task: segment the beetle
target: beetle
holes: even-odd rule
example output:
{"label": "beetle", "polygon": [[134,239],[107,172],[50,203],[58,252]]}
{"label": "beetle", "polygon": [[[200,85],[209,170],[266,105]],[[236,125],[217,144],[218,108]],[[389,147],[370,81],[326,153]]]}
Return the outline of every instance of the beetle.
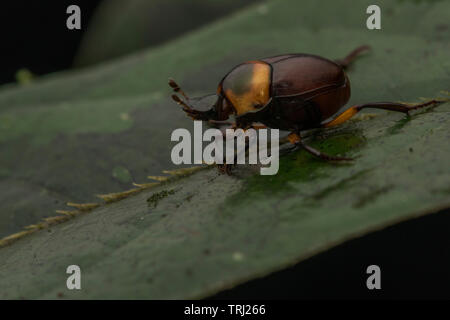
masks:
{"label": "beetle", "polygon": [[[194,107],[194,101],[188,97],[173,79],[169,79],[169,86],[175,91],[171,98],[181,106],[188,116],[194,120],[201,120],[213,123],[224,123],[233,114],[235,118],[235,123],[231,123],[234,128],[250,129],[273,128],[290,131],[288,141],[294,145],[302,148],[311,154],[321,159],[331,161],[348,161],[352,158],[334,156],[328,155],[304,143],[300,134],[303,130],[332,127],[343,123],[363,109],[374,108],[401,112],[407,114],[412,110],[439,103],[444,101],[432,100],[418,104],[408,104],[393,102],[379,102],[360,104],[348,108],[342,112],[338,112],[348,101],[351,93],[349,80],[345,70],[356,57],[371,48],[365,45],[357,48],[348,54],[345,58],[333,61],[316,55],[308,54],[284,54],[261,59],[244,62],[234,67],[223,77],[218,86],[216,94],[217,98],[215,103],[207,111],[199,110]],[[218,166],[221,171],[230,174],[230,165]],[[182,98],[177,93],[181,94]]]}

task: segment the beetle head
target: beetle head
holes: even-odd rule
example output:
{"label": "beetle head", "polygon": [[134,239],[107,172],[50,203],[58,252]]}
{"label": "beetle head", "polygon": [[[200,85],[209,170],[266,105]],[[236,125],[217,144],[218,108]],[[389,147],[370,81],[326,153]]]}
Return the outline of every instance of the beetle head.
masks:
{"label": "beetle head", "polygon": [[[201,120],[205,121],[212,120],[220,121],[228,119],[233,109],[229,107],[229,104],[220,96],[216,94],[212,94],[201,97],[189,99],[187,95],[180,88],[173,79],[169,79],[169,86],[174,90],[175,94],[172,95],[172,99],[181,106],[188,116],[194,120]],[[182,98],[176,94],[181,94]]]}

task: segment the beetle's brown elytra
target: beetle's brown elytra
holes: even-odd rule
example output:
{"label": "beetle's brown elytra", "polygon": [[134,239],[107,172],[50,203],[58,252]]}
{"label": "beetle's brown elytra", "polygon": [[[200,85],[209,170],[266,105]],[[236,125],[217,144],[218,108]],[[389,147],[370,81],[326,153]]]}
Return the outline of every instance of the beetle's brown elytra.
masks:
{"label": "beetle's brown elytra", "polygon": [[[210,110],[202,111],[196,109],[192,106],[192,102],[174,81],[170,79],[169,84],[175,92],[172,97],[192,119],[208,121],[215,123],[224,123],[232,115],[236,116],[232,127],[245,129],[252,128],[258,129],[266,127],[290,131],[289,141],[293,144],[322,159],[334,161],[353,159],[342,157],[329,156],[305,144],[301,138],[300,132],[307,129],[330,127],[341,124],[348,120],[361,110],[367,108],[375,108],[407,113],[412,110],[444,102],[448,100],[432,100],[419,104],[411,105],[393,102],[379,102],[362,104],[351,107],[339,114],[339,110],[348,102],[350,95],[350,82],[345,72],[345,68],[358,56],[369,49],[367,45],[355,49],[343,59],[332,61],[319,56],[308,54],[286,54],[245,62],[235,67],[228,72],[219,84],[217,91],[217,101],[212,105]],[[229,173],[230,165],[225,165],[224,171]],[[184,100],[175,94],[180,92]]]}

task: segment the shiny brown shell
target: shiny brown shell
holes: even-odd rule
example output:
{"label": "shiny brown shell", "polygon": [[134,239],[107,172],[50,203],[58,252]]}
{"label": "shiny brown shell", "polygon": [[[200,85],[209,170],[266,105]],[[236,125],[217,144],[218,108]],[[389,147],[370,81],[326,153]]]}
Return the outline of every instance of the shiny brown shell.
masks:
{"label": "shiny brown shell", "polygon": [[259,60],[246,62],[235,67],[225,76],[219,85],[218,91],[232,106],[237,117],[265,123],[273,128],[288,129],[302,129],[314,126],[336,113],[348,100],[350,96],[350,86],[349,81],[342,67],[334,62],[318,56],[306,54],[289,54],[266,58]]}

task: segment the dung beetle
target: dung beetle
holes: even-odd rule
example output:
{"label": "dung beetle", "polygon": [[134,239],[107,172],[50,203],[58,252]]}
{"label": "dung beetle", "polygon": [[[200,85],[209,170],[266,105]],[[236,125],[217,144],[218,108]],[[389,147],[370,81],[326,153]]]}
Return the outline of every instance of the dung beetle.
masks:
{"label": "dung beetle", "polygon": [[[366,46],[360,46],[354,50],[343,59],[332,61],[316,55],[308,54],[286,54],[245,62],[236,66],[223,77],[218,86],[216,101],[209,110],[203,111],[194,108],[194,101],[189,99],[173,79],[169,79],[169,85],[174,91],[181,94],[184,99],[175,94],[171,96],[193,120],[201,120],[213,123],[224,123],[232,114],[236,118],[233,127],[245,129],[252,128],[258,129],[267,127],[290,131],[288,138],[289,142],[304,149],[313,155],[322,159],[331,161],[352,160],[351,158],[327,155],[309,146],[302,141],[300,134],[303,130],[336,126],[348,120],[363,108],[376,108],[407,113],[412,110],[439,103],[444,101],[432,100],[418,104],[408,104],[393,102],[378,102],[361,104],[350,107],[341,113],[337,113],[341,107],[347,103],[350,97],[350,82],[344,70],[359,55],[370,48]],[[224,165],[221,170],[229,173],[229,165]]]}

